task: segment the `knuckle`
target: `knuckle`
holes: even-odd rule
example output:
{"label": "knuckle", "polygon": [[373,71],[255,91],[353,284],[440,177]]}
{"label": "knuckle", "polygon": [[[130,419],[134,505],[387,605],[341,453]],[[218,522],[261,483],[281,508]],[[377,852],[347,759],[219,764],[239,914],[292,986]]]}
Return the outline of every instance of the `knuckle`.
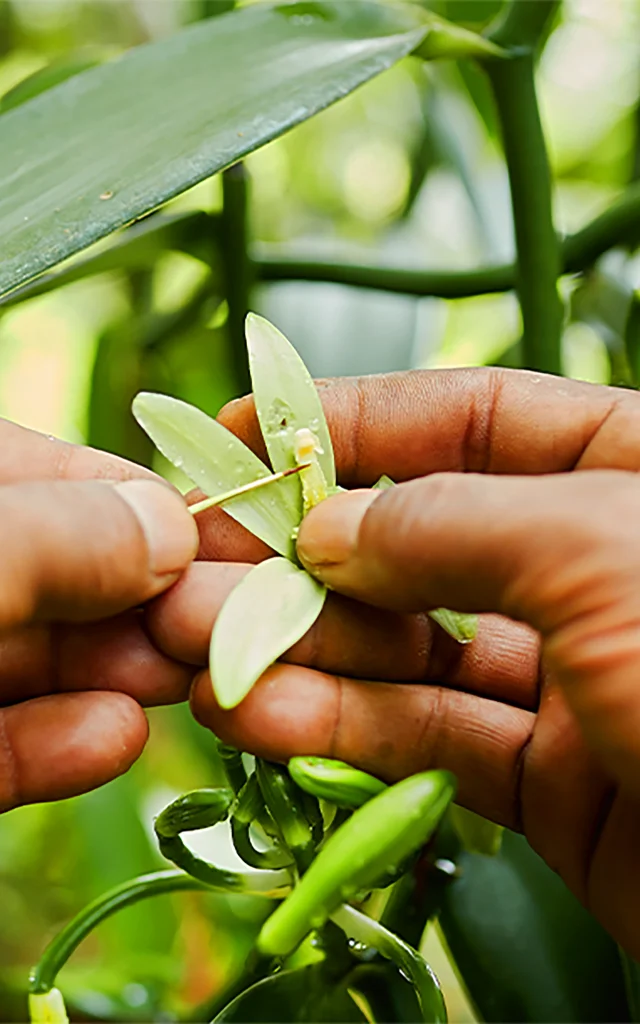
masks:
{"label": "knuckle", "polygon": [[640,482],[634,475],[609,471],[590,471],[553,483],[554,491],[549,493],[551,506],[543,526],[525,535],[518,571],[514,573],[507,603],[526,617],[528,608],[539,629],[548,637],[561,629],[564,635],[570,623],[575,623],[581,633],[588,622],[592,629],[604,614],[616,620],[631,599],[635,608],[636,581],[640,565]]}

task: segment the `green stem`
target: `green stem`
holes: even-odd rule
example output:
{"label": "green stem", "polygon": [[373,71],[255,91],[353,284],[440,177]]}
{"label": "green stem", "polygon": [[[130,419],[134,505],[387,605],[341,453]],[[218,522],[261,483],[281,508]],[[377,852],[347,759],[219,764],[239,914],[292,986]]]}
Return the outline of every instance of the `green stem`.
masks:
{"label": "green stem", "polygon": [[560,0],[512,0],[489,29],[487,34],[491,41],[500,46],[508,48],[512,51],[524,50],[534,52],[546,35],[552,19],[560,5]]}
{"label": "green stem", "polygon": [[139,877],[117,886],[93,901],[70,921],[49,944],[30,976],[30,991],[35,994],[49,991],[54,985],[57,974],[78,946],[89,933],[108,916],[143,899],[166,893],[188,890],[204,890],[209,888],[196,879],[177,870],[167,870]]}
{"label": "green stem", "polygon": [[603,253],[618,245],[636,246],[640,241],[640,181],[629,187],[610,207],[579,231],[565,238],[561,245],[563,273],[577,273],[589,268]]}
{"label": "green stem", "polygon": [[[219,756],[227,779],[234,792],[238,795],[247,783],[247,775],[242,758],[242,753],[236,749],[225,744],[216,737],[216,743]],[[191,506],[192,509],[196,506]]]}
{"label": "green stem", "polygon": [[247,172],[241,162],[224,171],[222,175],[223,203],[221,226],[222,262],[228,308],[227,330],[231,346],[231,357],[234,370],[236,391],[238,395],[250,392],[251,386],[245,340],[245,319],[249,310],[252,279],[252,266],[248,253],[247,213],[248,209],[248,183]]}
{"label": "green stem", "polygon": [[215,891],[240,894],[257,895],[269,898],[282,898],[287,895],[291,887],[292,879],[290,872],[284,869],[277,870],[252,871],[247,873],[230,871],[218,867],[192,853],[179,836],[167,837],[158,835],[158,842],[161,853],[180,868]]}
{"label": "green stem", "polygon": [[254,847],[251,839],[249,823],[236,821],[237,819],[231,818],[231,834],[234,848],[243,861],[253,868],[270,870],[277,869],[293,864],[293,859],[283,850],[276,848],[260,851]]}
{"label": "green stem", "polygon": [[561,345],[563,310],[558,290],[558,281],[561,271],[560,247],[553,220],[550,170],[535,88],[535,56],[558,7],[558,0],[511,0],[488,34],[492,40],[510,52],[511,60],[486,65],[496,103],[510,183],[517,255],[516,262],[516,285],[522,313],[523,327],[522,351],[524,366],[554,373],[562,373]]}
{"label": "green stem", "polygon": [[563,312],[557,284],[561,271],[560,249],[553,222],[550,172],[535,90],[533,53],[529,51],[513,57],[510,61],[487,65],[501,123],[505,155],[509,174],[517,251],[516,284],[523,318],[523,359],[525,367],[558,374],[562,372],[561,343]]}
{"label": "green stem", "polygon": [[256,762],[256,777],[267,808],[281,836],[283,846],[291,855],[300,874],[304,874],[315,855],[315,844],[313,831],[306,814],[301,791],[283,766],[258,758]]}
{"label": "green stem", "polygon": [[338,283],[399,293],[452,299],[494,292],[510,291],[514,284],[514,269],[508,264],[468,271],[434,271],[380,266],[305,258],[263,246],[254,257],[255,272],[261,281],[298,280]]}
{"label": "green stem", "polygon": [[384,957],[394,962],[408,977],[416,990],[425,1021],[432,1021],[438,1024],[448,1021],[443,997],[436,977],[418,952],[379,923],[347,905],[343,905],[330,917],[345,933],[348,937],[367,946],[374,948]]}
{"label": "green stem", "polygon": [[[279,246],[263,246],[257,250],[253,261],[257,277],[264,281],[299,280],[336,283],[412,295],[454,299],[508,291],[515,287],[516,270],[513,264],[503,264],[470,270],[426,270],[389,267],[318,259],[298,255]],[[574,274],[586,270],[605,252],[619,244],[636,245],[640,239],[640,184],[634,184],[609,208],[579,231],[560,241],[561,272]]]}

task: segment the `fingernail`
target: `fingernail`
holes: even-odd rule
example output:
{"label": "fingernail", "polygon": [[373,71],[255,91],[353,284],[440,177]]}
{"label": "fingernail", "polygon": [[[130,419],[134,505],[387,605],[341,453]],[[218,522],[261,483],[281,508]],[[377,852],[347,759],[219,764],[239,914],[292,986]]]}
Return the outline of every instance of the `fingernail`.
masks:
{"label": "fingernail", "polygon": [[196,525],[182,497],[170,488],[160,483],[142,480],[136,480],[117,484],[116,489],[135,514],[146,537],[150,560],[150,569],[155,575],[162,576],[179,572],[185,568],[195,555],[198,547],[198,533]]}
{"label": "fingernail", "polygon": [[298,554],[305,567],[320,579],[329,578],[336,567],[343,566],[352,556],[357,546],[359,532],[363,517],[372,503],[380,494],[374,490],[359,490],[341,494],[323,502],[310,512],[301,525],[297,545]]}

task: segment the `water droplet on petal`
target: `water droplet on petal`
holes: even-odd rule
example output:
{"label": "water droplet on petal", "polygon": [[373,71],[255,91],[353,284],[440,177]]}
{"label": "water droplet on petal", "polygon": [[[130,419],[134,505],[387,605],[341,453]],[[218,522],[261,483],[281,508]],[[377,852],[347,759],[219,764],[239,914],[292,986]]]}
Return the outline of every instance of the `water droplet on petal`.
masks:
{"label": "water droplet on petal", "polygon": [[295,426],[296,419],[292,409],[288,404],[280,399],[275,399],[270,406],[265,421],[265,431],[268,436],[275,437],[277,436],[284,437],[292,431]]}

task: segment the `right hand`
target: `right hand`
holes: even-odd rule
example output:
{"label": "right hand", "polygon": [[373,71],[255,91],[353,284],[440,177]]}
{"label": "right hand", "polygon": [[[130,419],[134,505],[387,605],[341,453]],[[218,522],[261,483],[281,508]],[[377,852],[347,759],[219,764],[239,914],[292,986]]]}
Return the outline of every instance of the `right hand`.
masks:
{"label": "right hand", "polygon": [[[306,567],[345,597],[335,596],[310,634],[266,674],[239,708],[224,712],[217,706],[205,671],[191,693],[194,713],[228,743],[279,761],[301,753],[338,757],[390,781],[432,767],[449,769],[459,777],[459,802],[490,819],[525,832],[530,842],[631,954],[640,959],[640,480],[640,398],[635,394],[516,371],[467,370],[412,373],[337,382],[322,389],[342,484],[368,486],[383,472],[406,484],[381,494],[359,491],[339,495],[313,509],[302,525],[297,549]],[[156,602],[149,621],[156,637],[174,657],[206,664],[206,637],[225,595],[247,566],[196,564],[170,594]],[[265,555],[263,549],[227,520],[223,536],[220,511],[202,518],[204,552],[214,544],[218,559],[253,561]],[[477,641],[462,649],[432,626],[423,612],[440,605],[483,613]],[[226,409],[223,422],[261,452],[253,405],[245,400]]]}

